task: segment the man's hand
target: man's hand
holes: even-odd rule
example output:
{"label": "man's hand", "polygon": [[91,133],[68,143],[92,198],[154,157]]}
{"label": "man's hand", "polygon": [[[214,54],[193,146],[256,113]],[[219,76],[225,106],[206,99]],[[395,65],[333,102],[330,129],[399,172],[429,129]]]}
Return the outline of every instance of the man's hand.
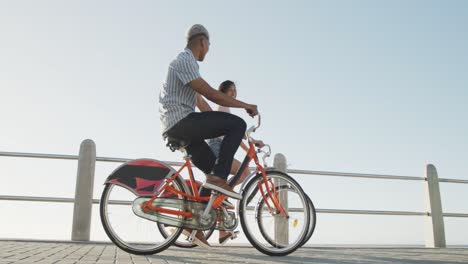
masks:
{"label": "man's hand", "polygon": [[265,145],[263,141],[261,140],[252,140],[252,143],[259,148],[263,148]]}
{"label": "man's hand", "polygon": [[250,116],[253,117],[257,115],[258,115],[258,109],[256,105],[248,105],[245,109]]}

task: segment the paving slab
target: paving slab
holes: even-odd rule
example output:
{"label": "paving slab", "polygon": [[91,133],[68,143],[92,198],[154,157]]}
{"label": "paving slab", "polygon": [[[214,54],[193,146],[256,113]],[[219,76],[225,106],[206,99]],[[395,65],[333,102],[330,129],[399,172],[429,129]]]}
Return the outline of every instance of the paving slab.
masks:
{"label": "paving slab", "polygon": [[44,242],[26,241],[0,241],[0,264],[40,263],[47,264],[89,264],[93,263],[104,264],[164,264],[195,263],[212,264],[223,263],[227,264],[248,263],[287,263],[291,264],[308,263],[320,263],[331,264],[340,263],[345,264],[396,263],[419,264],[443,264],[468,263],[468,248],[388,248],[384,247],[366,248],[330,247],[304,247],[285,257],[273,257],[267,256],[250,247],[237,247],[233,246],[217,247],[207,250],[195,248],[191,249],[183,249],[172,247],[156,255],[138,256],[129,254],[110,244]]}

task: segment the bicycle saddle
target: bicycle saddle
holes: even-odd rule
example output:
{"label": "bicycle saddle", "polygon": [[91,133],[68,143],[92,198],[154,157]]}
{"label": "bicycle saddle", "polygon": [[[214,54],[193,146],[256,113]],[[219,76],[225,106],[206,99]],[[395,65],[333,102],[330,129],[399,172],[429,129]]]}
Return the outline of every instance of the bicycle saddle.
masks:
{"label": "bicycle saddle", "polygon": [[167,143],[166,146],[168,146],[171,150],[173,152],[182,148],[185,148],[188,144],[188,142],[182,139],[172,137],[168,136],[166,139]]}

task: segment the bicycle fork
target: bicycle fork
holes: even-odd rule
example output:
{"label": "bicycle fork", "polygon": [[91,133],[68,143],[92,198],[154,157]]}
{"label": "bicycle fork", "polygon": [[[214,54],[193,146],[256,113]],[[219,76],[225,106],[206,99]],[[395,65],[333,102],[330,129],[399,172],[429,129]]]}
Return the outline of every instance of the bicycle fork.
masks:
{"label": "bicycle fork", "polygon": [[[281,214],[287,218],[289,218],[289,213],[285,210],[280,201],[277,193],[274,186],[273,182],[270,181],[272,180],[268,180],[267,182],[266,180],[266,187],[264,191],[264,189],[261,182],[258,183],[258,187],[267,206],[270,213],[275,214]],[[272,202],[276,209],[276,212],[274,212],[267,198],[268,197],[270,197]],[[270,189],[268,185],[270,183],[272,187],[270,191]]]}

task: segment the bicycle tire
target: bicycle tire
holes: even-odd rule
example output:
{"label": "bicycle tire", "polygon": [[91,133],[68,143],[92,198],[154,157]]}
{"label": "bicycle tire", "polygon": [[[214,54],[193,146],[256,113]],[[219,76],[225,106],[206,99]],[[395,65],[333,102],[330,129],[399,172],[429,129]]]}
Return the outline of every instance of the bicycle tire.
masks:
{"label": "bicycle tire", "polygon": [[308,204],[309,206],[310,214],[313,218],[313,221],[310,221],[309,228],[309,230],[301,246],[302,246],[308,242],[312,236],[315,230],[316,224],[317,223],[316,210],[314,205],[312,201],[308,195],[306,195],[309,202]]}

